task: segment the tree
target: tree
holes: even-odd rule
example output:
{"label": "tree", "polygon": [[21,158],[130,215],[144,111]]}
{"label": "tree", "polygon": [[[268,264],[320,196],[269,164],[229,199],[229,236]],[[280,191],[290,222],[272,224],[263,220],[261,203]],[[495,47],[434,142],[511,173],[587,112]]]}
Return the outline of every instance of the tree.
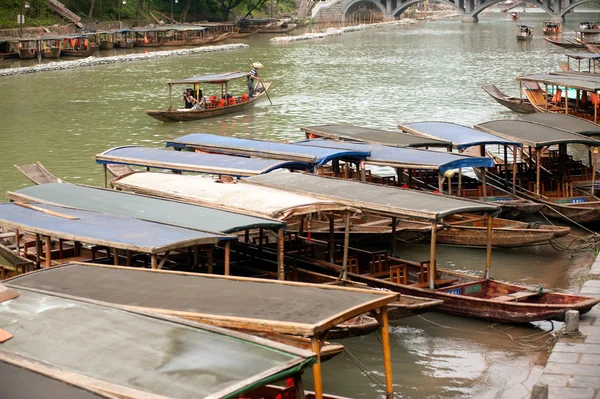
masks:
{"label": "tree", "polygon": [[90,7],[89,10],[88,17],[88,21],[92,21],[94,8],[95,4],[95,0],[89,0]]}
{"label": "tree", "polygon": [[135,25],[138,25],[139,23],[140,14],[143,2],[143,0],[138,0],[138,6],[137,4],[136,14]]}
{"label": "tree", "polygon": [[222,14],[222,21],[227,21],[231,10],[239,5],[240,5],[243,0],[220,0],[221,16]]}
{"label": "tree", "polygon": [[191,5],[191,0],[186,0],[184,7],[182,11],[181,18],[182,23],[184,23],[186,22],[187,14]]}

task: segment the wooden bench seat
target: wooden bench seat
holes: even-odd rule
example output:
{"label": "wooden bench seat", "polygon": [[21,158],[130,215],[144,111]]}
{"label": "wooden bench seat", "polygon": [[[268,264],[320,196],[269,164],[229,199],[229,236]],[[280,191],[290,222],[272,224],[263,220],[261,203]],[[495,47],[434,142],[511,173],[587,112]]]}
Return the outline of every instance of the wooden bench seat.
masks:
{"label": "wooden bench seat", "polygon": [[[440,287],[444,286],[451,285],[457,281],[459,280],[445,279],[439,279],[434,281],[434,283],[436,287]],[[428,288],[429,286],[429,281],[425,282],[413,284],[410,284],[411,287],[420,288]]]}
{"label": "wooden bench seat", "polygon": [[501,296],[493,298],[490,300],[501,302],[510,302],[512,301],[517,302],[524,299],[535,296],[539,296],[539,293],[534,291],[520,291],[518,292],[514,292],[514,293]]}

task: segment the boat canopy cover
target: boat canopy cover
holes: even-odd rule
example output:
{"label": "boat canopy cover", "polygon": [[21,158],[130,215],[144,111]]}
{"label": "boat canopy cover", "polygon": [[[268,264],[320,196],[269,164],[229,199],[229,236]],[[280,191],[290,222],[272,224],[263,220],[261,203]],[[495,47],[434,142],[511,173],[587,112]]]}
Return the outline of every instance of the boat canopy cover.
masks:
{"label": "boat canopy cover", "polygon": [[470,167],[494,167],[494,162],[491,158],[475,157],[439,151],[431,151],[412,148],[405,148],[385,146],[373,144],[321,139],[318,139],[297,143],[304,146],[335,148],[357,150],[362,149],[371,153],[366,162],[374,165],[387,166],[399,168],[418,169],[428,169],[439,170],[439,173],[443,173],[448,170]]}
{"label": "boat canopy cover", "polygon": [[166,146],[181,149],[197,149],[233,155],[252,156],[306,162],[316,166],[321,166],[333,160],[346,160],[358,162],[371,154],[367,149],[341,149],[329,148],[309,147],[292,144],[238,138],[206,134],[192,134],[166,142]]}
{"label": "boat canopy cover", "polygon": [[114,214],[191,229],[200,230],[209,232],[230,233],[250,229],[263,228],[276,230],[286,225],[276,220],[246,215],[242,213],[225,211],[217,209],[137,195],[107,189],[95,188],[63,183],[56,183],[33,186],[21,189],[15,192],[8,192],[7,197],[13,201],[38,202],[53,204],[84,210]]}
{"label": "boat canopy cover", "polygon": [[[19,289],[19,297],[4,303],[0,308],[0,327],[15,336],[3,343],[0,356],[8,356],[25,361],[31,366],[53,370],[55,375],[95,386],[89,379],[111,384],[110,391],[116,391],[113,397],[158,398],[237,398],[243,393],[298,372],[314,363],[316,357],[312,353],[222,329],[189,322],[168,320],[157,315],[148,316],[103,305],[23,289]],[[154,286],[146,286],[144,295],[150,297],[161,291],[162,283]],[[111,287],[116,298],[128,292],[126,285]],[[93,292],[93,279],[81,283]],[[231,292],[222,292],[222,297],[231,296]],[[207,306],[214,301],[206,299]]]}
{"label": "boat canopy cover", "polygon": [[[261,331],[267,326],[277,332],[312,335],[323,332],[339,323],[397,300],[398,294],[391,292],[350,289],[321,284],[303,284],[273,281],[264,279],[222,276],[191,273],[145,271],[150,269],[104,267],[100,265],[69,264],[14,278],[6,284],[9,288],[37,289],[121,305],[174,311],[189,312],[211,319],[233,320],[244,321],[249,329],[259,325]],[[93,287],[88,282],[94,282]]]}
{"label": "boat canopy cover", "polygon": [[542,83],[543,84],[589,91],[590,92],[596,92],[600,90],[600,77],[586,77],[579,74],[575,75],[551,74],[533,74],[520,76],[516,78],[518,81]]}
{"label": "boat canopy cover", "polygon": [[155,196],[176,198],[189,203],[213,206],[229,210],[236,210],[247,214],[265,216],[284,220],[290,217],[318,212],[347,210],[347,206],[335,202],[275,189],[242,183],[224,184],[202,176],[180,175],[147,172],[149,173],[137,173],[122,177],[112,182],[114,186],[121,189]]}
{"label": "boat canopy cover", "polygon": [[309,134],[319,137],[342,140],[358,141],[400,147],[447,147],[451,144],[448,142],[414,136],[395,131],[394,132],[342,124],[325,125],[302,127],[301,130]]}
{"label": "boat canopy cover", "polygon": [[515,146],[521,147],[521,143],[487,133],[471,128],[457,124],[448,122],[435,122],[419,122],[403,124],[398,125],[400,129],[408,133],[452,142],[453,147],[461,150],[472,146],[487,145],[492,145]]}
{"label": "boat canopy cover", "polygon": [[164,27],[163,30],[170,31],[177,31],[181,32],[186,31],[199,31],[206,30],[208,29],[200,26],[167,26],[169,27]]}
{"label": "boat canopy cover", "polygon": [[99,245],[105,245],[109,247],[153,254],[160,253],[169,250],[189,247],[202,244],[215,244],[220,240],[234,238],[220,234],[197,231],[145,221],[123,216],[79,210],[45,204],[34,203],[34,207],[62,215],[60,216],[45,213],[40,210],[32,209],[12,203],[0,204],[0,225],[28,232]]}
{"label": "boat canopy cover", "polygon": [[132,146],[117,147],[96,155],[96,162],[100,164],[121,164],[191,172],[238,176],[248,176],[265,173],[281,168],[300,169],[310,169],[310,165],[303,162],[296,162],[232,156],[220,154],[211,154],[196,152],[169,151],[160,149]]}
{"label": "boat canopy cover", "polygon": [[560,129],[586,136],[596,136],[600,135],[600,125],[588,120],[570,115],[557,113],[534,113],[532,114],[526,114],[519,116],[519,119],[530,122],[536,123],[558,129]]}
{"label": "boat canopy cover", "polygon": [[62,381],[57,377],[52,377],[35,372],[19,366],[3,361],[0,355],[0,374],[3,380],[11,383],[6,383],[0,384],[0,397],[7,399],[28,398],[39,398],[42,391],[45,398],[59,399],[63,398],[76,399],[97,399],[110,397],[100,393],[94,393],[83,388],[78,387]]}
{"label": "boat canopy cover", "polygon": [[248,178],[244,180],[249,183],[307,194],[335,201],[359,208],[366,211],[393,216],[425,218],[431,220],[435,220],[456,213],[473,212],[498,213],[501,209],[497,206],[484,204],[480,202],[467,200],[436,194],[387,186],[377,185],[342,179],[338,179],[300,173],[270,173],[270,174]]}
{"label": "boat canopy cover", "polygon": [[169,82],[170,85],[177,84],[209,83],[212,84],[220,84],[236,79],[245,78],[250,74],[247,72],[242,72],[238,71],[236,72],[231,72],[227,73],[215,74],[200,76],[195,76],[183,79],[173,81]]}
{"label": "boat canopy cover", "polygon": [[582,59],[586,59],[595,60],[600,59],[600,54],[588,53],[583,52],[579,52],[577,53],[566,53],[567,57],[580,60]]}
{"label": "boat canopy cover", "polygon": [[577,143],[595,146],[600,146],[600,141],[589,137],[567,131],[522,120],[497,120],[479,124],[475,126],[478,129],[494,134],[500,135],[513,140],[518,140],[525,146],[531,146],[537,148],[557,144]]}

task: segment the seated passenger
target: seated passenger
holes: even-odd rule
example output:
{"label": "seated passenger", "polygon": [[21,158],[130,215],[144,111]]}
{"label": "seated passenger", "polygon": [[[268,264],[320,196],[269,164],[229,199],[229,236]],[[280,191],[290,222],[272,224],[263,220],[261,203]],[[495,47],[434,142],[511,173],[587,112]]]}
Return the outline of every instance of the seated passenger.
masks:
{"label": "seated passenger", "polygon": [[192,110],[204,110],[206,107],[206,100],[203,94],[202,90],[199,90],[198,95],[199,99],[192,97],[189,98],[190,102],[193,103]]}

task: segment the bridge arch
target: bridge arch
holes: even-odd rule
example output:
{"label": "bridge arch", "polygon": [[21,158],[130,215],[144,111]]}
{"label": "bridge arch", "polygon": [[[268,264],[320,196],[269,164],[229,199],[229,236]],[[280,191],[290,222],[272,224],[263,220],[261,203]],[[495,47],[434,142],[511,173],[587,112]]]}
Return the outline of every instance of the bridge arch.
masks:
{"label": "bridge arch", "polygon": [[[484,3],[477,6],[470,12],[473,16],[477,16],[483,11],[489,7],[502,2],[506,0],[490,0],[489,2],[487,1]],[[531,0],[524,0],[521,2],[534,5],[538,8],[543,9],[548,15],[554,15],[554,11],[544,5],[541,1]],[[584,1],[594,1],[592,0],[581,0]],[[580,4],[582,3],[577,3]]]}
{"label": "bridge arch", "polygon": [[[408,9],[411,6],[420,3],[425,2],[425,0],[409,0],[400,3],[391,13],[394,17],[398,16]],[[464,10],[460,9],[453,1],[449,0],[437,0],[437,2],[445,3],[452,6],[458,10],[459,12],[464,13]],[[506,1],[504,0],[497,0],[500,1]],[[592,1],[594,0],[589,0]]]}
{"label": "bridge arch", "polygon": [[560,12],[559,16],[563,17],[572,10],[578,6],[585,3],[592,2],[595,0],[580,0],[568,5]]}
{"label": "bridge arch", "polygon": [[368,3],[375,4],[381,11],[384,15],[388,12],[387,11],[385,7],[380,1],[370,0],[353,0],[346,4],[342,11],[342,14],[345,19],[349,10],[355,5],[359,3]]}

